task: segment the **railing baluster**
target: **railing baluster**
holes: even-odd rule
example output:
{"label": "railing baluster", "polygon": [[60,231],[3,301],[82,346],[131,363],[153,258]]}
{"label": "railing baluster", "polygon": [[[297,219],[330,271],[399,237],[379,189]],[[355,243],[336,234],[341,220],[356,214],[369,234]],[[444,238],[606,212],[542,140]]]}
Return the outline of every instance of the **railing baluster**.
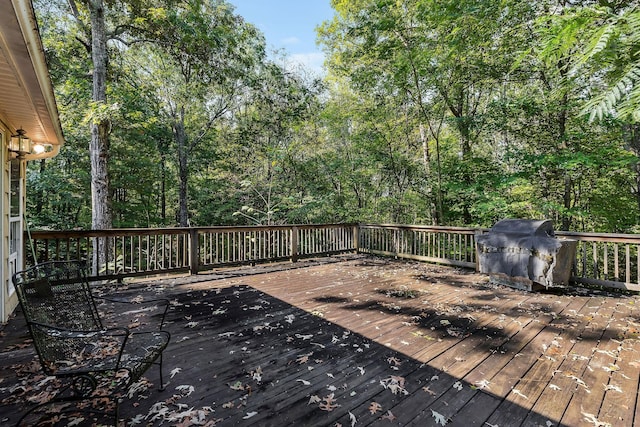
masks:
{"label": "railing baluster", "polygon": [[630,283],[631,271],[631,264],[630,245],[626,243],[625,248],[625,283]]}
{"label": "railing baluster", "polygon": [[608,249],[609,245],[606,241],[604,244],[603,267],[604,271],[603,272],[604,276],[603,278],[604,280],[608,280],[609,276],[609,266]]}
{"label": "railing baluster", "polygon": [[616,281],[620,281],[620,260],[618,256],[618,244],[614,242],[613,247],[613,270],[615,275],[615,279]]}

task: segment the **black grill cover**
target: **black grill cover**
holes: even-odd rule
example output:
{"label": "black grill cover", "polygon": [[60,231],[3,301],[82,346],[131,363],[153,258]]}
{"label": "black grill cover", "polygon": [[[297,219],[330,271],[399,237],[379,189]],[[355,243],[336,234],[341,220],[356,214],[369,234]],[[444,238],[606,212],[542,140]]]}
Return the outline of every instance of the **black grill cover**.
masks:
{"label": "black grill cover", "polygon": [[[479,265],[481,272],[490,274],[499,273],[512,277],[520,277],[548,287],[558,280],[567,282],[570,271],[557,275],[554,281],[554,269],[558,264],[558,255],[562,250],[566,241],[555,238],[552,221],[548,220],[535,220],[508,219],[497,222],[488,233],[477,237]],[[562,264],[567,264],[563,260]]]}

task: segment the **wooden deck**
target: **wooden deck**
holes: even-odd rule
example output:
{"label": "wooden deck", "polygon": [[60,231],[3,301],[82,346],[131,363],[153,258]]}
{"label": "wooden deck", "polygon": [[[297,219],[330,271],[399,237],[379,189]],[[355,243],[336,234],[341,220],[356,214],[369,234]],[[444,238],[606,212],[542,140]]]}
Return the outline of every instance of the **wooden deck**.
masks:
{"label": "wooden deck", "polygon": [[[158,373],[152,368],[139,393],[121,404],[122,425],[291,426],[528,426],[640,426],[640,412],[636,411],[640,365],[638,297],[594,292],[575,292],[570,294],[528,293],[490,284],[485,277],[460,269],[366,257],[331,262],[221,271],[211,274],[133,284],[125,291],[134,294],[162,294],[172,300],[168,329],[173,338],[165,354],[167,390],[157,392]],[[34,367],[34,352],[25,342],[24,320],[18,315],[5,326],[0,341],[0,425],[13,425],[25,407],[24,402],[40,394],[47,384]]]}

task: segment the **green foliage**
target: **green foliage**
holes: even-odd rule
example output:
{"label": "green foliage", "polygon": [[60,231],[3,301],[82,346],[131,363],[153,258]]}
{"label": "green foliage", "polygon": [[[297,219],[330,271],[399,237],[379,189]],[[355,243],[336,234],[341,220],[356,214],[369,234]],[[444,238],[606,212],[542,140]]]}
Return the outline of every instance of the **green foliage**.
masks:
{"label": "green foliage", "polygon": [[343,222],[413,223],[488,226],[505,217],[546,218],[556,221],[556,227],[584,231],[637,231],[640,207],[640,133],[636,126],[640,71],[637,52],[640,23],[637,7],[600,8],[590,1],[575,7],[561,7],[551,2],[451,0],[332,0],[336,15],[317,30],[327,58],[328,72],[322,80],[282,65],[288,61],[266,55],[263,36],[221,0],[168,0],[122,1],[137,29],[130,34],[144,37],[146,43],[112,44],[109,68],[108,103],[91,104],[90,66],[80,24],[68,18],[63,0],[38,0],[42,35],[63,122],[66,144],[57,158],[29,165],[28,215],[33,226],[54,228],[91,227],[88,121],[110,118],[110,167],[115,227],[179,226],[186,218],[191,225],[214,225]]}

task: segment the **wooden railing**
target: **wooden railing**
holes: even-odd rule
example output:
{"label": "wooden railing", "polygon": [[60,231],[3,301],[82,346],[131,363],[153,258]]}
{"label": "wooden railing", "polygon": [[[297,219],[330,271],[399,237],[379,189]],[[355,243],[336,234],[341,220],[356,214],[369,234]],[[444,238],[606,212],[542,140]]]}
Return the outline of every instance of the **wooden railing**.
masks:
{"label": "wooden railing", "polygon": [[555,233],[557,237],[578,240],[576,258],[574,262],[572,278],[574,282],[636,291],[640,291],[640,235],[630,234],[584,233],[563,232],[559,231]]}
{"label": "wooden railing", "polygon": [[452,265],[470,268],[476,268],[475,229],[458,227],[409,226],[405,225],[384,225],[360,224],[360,252],[369,253],[379,255]]}
{"label": "wooden railing", "polygon": [[[147,229],[122,229],[99,231],[35,231],[31,233],[33,248],[27,243],[25,250],[28,265],[33,265],[34,257],[38,262],[61,259],[80,259],[95,264],[93,279],[118,279],[134,276],[181,272],[196,273],[222,266],[288,260],[295,261],[299,258],[349,252],[357,252],[437,263],[477,269],[475,236],[488,230],[471,228],[398,225],[354,224],[324,224],[241,227],[214,227]],[[555,232],[559,238],[573,239],[579,241],[571,279],[577,283],[640,291],[640,235],[616,234]],[[102,247],[107,255],[106,261],[96,265],[93,257]]]}
{"label": "wooden railing", "polygon": [[[186,272],[190,270],[189,256],[190,252],[190,238],[189,229],[172,228],[162,229],[127,229],[83,231],[31,231],[31,242],[25,234],[26,247],[24,251],[27,265],[32,265],[36,262],[76,259],[84,261],[93,266],[92,278],[111,279],[154,274]],[[105,259],[95,266],[93,261],[98,259],[95,254],[104,253]]]}
{"label": "wooden railing", "polygon": [[[27,265],[46,261],[76,259],[85,261],[93,267],[91,279],[119,279],[136,276],[185,272],[195,273],[221,266],[264,262],[288,259],[295,261],[299,258],[353,251],[357,248],[357,224],[326,224],[322,225],[231,227],[176,228],[148,229],[119,229],[95,231],[33,231],[25,236],[26,247],[24,251]],[[98,261],[97,253],[102,253],[102,260]]]}
{"label": "wooden railing", "polygon": [[198,240],[198,250],[192,259],[193,270],[198,271],[224,265],[228,265],[265,262],[289,259],[295,261],[300,257],[306,257],[355,251],[357,239],[357,224],[331,224],[329,225],[299,225],[252,227],[219,227],[197,228],[191,229],[192,241]]}

